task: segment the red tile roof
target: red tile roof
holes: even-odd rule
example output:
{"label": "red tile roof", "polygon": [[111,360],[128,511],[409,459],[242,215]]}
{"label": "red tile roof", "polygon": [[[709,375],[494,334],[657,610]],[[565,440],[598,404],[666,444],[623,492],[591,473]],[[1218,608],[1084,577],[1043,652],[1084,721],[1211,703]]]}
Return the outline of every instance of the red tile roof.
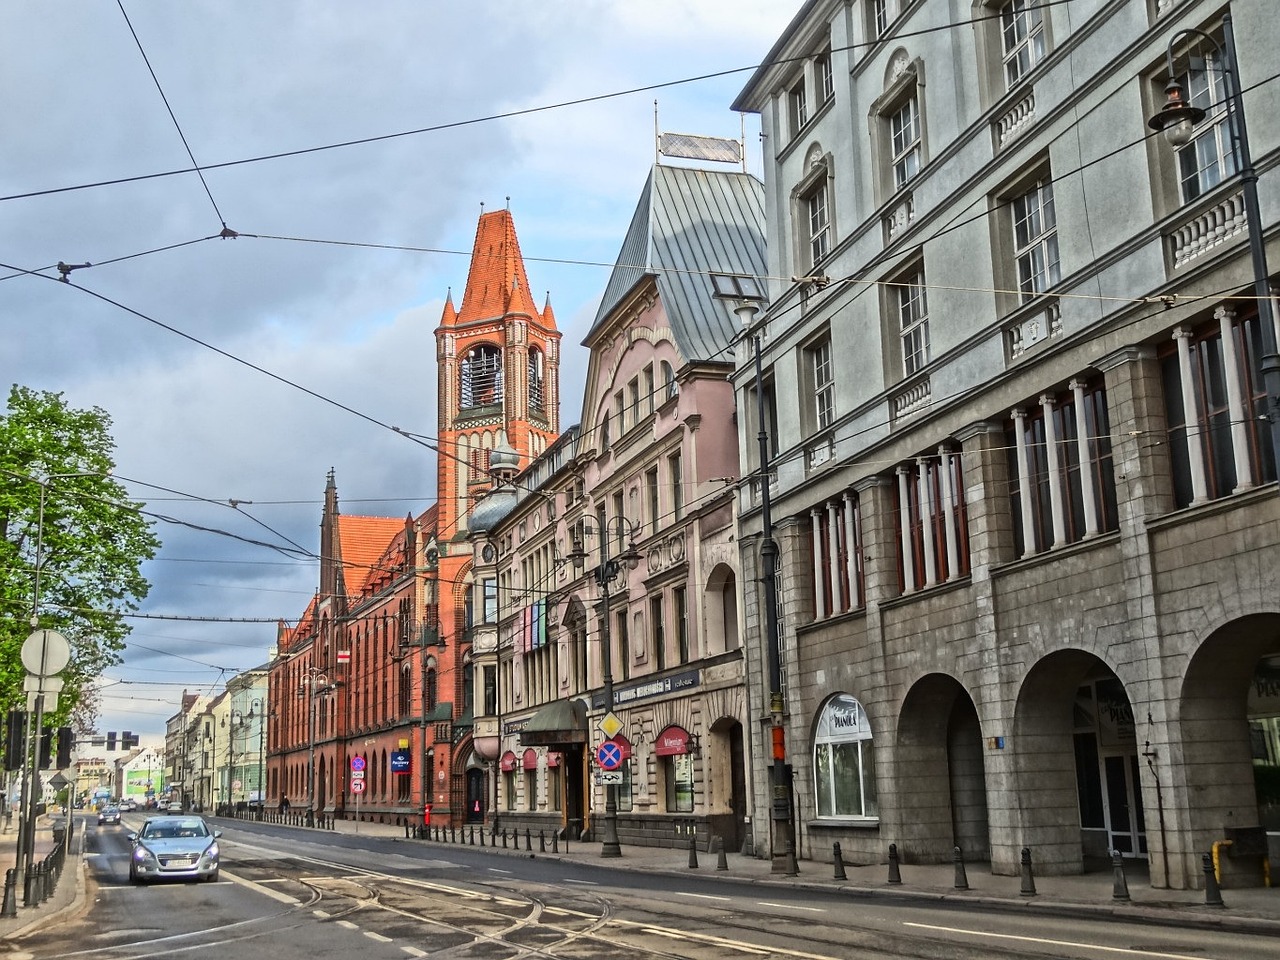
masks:
{"label": "red tile roof", "polygon": [[352,516],[339,514],[338,519],[338,532],[339,550],[343,565],[343,574],[348,597],[358,596],[363,585],[379,564],[379,560],[390,544],[404,529],[404,519],[377,517]]}
{"label": "red tile roof", "polygon": [[479,219],[466,287],[456,321],[449,318],[453,308],[451,299],[446,305],[444,322],[451,325],[497,318],[512,313],[542,318],[544,322],[555,323],[549,311],[544,315],[536,306],[532,296],[510,210],[486,212]]}

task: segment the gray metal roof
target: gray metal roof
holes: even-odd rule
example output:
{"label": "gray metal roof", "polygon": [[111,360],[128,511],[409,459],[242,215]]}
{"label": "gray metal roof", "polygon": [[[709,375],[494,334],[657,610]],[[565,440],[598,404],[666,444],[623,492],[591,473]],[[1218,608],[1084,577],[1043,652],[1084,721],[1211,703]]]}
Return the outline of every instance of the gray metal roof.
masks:
{"label": "gray metal roof", "polygon": [[740,274],[763,277],[766,269],[764,226],[764,190],[762,182],[749,174],[656,164],[651,170],[591,329],[583,341],[586,346],[636,284],[647,274],[654,277],[680,352],[686,361],[733,361],[726,348],[738,330],[734,316],[724,303],[713,299],[711,273]]}

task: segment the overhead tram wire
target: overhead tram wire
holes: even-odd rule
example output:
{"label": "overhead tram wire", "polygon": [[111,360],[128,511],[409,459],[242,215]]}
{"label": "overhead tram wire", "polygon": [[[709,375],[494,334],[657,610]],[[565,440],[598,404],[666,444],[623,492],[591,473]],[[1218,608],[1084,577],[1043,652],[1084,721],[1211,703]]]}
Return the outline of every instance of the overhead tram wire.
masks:
{"label": "overhead tram wire", "polygon": [[[448,122],[392,133],[208,164],[183,168],[1,196],[2,202],[157,179],[295,157],[461,128],[610,100],[757,71],[763,67],[780,65],[807,60],[808,55],[778,59],[669,81],[665,81],[533,107]],[[897,40],[951,30],[965,29],[982,22],[1000,18],[1002,14],[998,12],[939,25],[895,34]],[[1042,2],[1028,5],[1027,9],[1043,9],[1080,1],[1076,0],[1042,0]],[[880,39],[847,45],[840,50],[854,50],[879,44]]]}

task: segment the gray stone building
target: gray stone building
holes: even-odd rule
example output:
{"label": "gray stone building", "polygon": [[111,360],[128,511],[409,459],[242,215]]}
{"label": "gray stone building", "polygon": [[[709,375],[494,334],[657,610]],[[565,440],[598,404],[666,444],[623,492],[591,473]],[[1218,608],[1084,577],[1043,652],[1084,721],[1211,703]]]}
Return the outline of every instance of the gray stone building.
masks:
{"label": "gray stone building", "polygon": [[[1225,883],[1261,883],[1267,838],[1274,854],[1280,829],[1280,505],[1261,360],[1267,349],[1249,255],[1250,227],[1260,231],[1274,263],[1280,206],[1280,120],[1273,109],[1280,64],[1267,0],[1088,0],[1040,6],[1025,0],[809,0],[733,105],[763,118],[769,294],[750,329],[761,345],[768,462],[760,472],[755,370],[744,351],[735,374],[744,470],[766,474],[779,557],[777,618],[794,823],[802,856],[824,860],[838,840],[847,859],[876,862],[894,842],[905,862],[949,860],[955,846],[1000,874],[1016,873],[1025,847],[1041,872],[1078,872],[1107,862],[1112,851],[1148,861],[1153,886],[1202,884],[1202,855],[1214,850]],[[754,686],[766,690],[760,569],[763,487],[758,473],[740,487],[745,626]],[[1261,205],[1260,223],[1248,223],[1223,89],[1223,15],[1231,13]],[[1179,149],[1147,127],[1166,99],[1167,51],[1191,102],[1207,111]],[[768,808],[767,782],[757,777],[754,808]],[[757,737],[755,766],[769,762]]]}

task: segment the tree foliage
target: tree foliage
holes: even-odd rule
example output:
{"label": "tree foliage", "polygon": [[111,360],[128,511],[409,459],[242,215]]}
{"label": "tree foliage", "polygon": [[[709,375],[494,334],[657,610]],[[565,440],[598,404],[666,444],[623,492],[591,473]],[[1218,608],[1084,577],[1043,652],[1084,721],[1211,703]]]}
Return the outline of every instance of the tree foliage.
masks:
{"label": "tree foliage", "polygon": [[10,392],[7,412],[0,417],[0,709],[25,702],[20,647],[31,632],[33,611],[38,613],[39,627],[59,631],[70,641],[72,660],[62,674],[65,684],[56,717],[64,720],[74,712],[81,721],[96,702],[90,686],[106,667],[119,663],[130,628],[122,615],[136,609],[150,588],[141,567],[161,545],[137,503],[128,502],[126,489],[110,476],[114,466],[110,416],[102,409],[79,410],[68,407],[61,394],[37,391],[15,385]]}

